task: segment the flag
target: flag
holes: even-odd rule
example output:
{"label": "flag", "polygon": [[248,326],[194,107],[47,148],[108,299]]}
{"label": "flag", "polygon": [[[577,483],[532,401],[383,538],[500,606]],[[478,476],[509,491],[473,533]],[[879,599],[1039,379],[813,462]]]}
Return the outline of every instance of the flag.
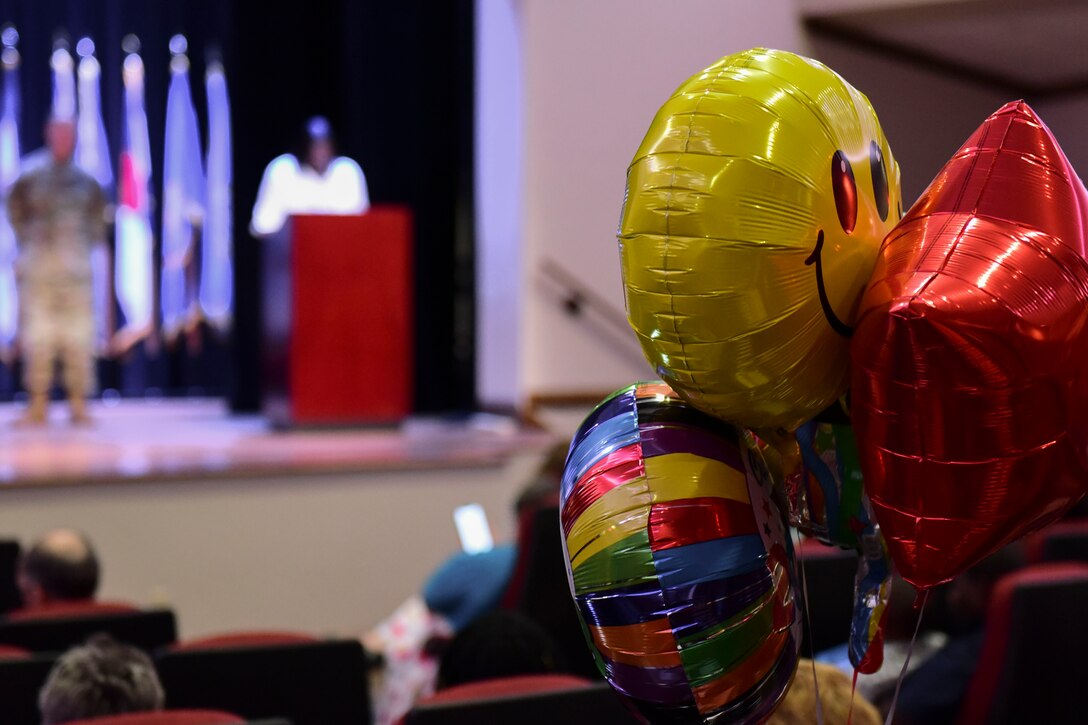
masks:
{"label": "flag", "polygon": [[[109,199],[113,184],[113,175],[104,123],[101,111],[100,85],[101,67],[94,55],[94,43],[86,36],[76,45],[80,58],[77,74],[78,115],[76,144],[74,161],[83,170],[95,179]],[[95,327],[97,344],[100,350],[107,349],[112,329],[112,295],[110,287],[110,252],[104,240],[96,240],[92,250],[92,280]]]}
{"label": "flag", "polygon": [[77,124],[77,139],[75,157],[76,164],[93,177],[107,194],[114,184],[104,120],[101,111],[100,88],[101,67],[93,54],[94,47],[89,38],[83,38],[77,47],[83,53],[78,66],[78,86],[79,112]]}
{"label": "flag", "polygon": [[167,101],[163,179],[162,266],[161,295],[163,330],[167,339],[173,339],[184,329],[189,308],[194,299],[188,284],[187,273],[193,250],[193,233],[202,221],[205,178],[202,164],[198,126],[189,86],[188,59],[183,53],[176,53],[171,62],[171,78]]}
{"label": "flag", "polygon": [[124,351],[144,338],[152,330],[154,319],[154,303],[153,284],[154,270],[150,191],[151,159],[144,96],[144,66],[139,53],[127,54],[123,64],[124,103],[122,149],[119,157],[117,210],[115,220],[115,285],[117,300],[124,318],[124,324],[114,337],[114,350]]}
{"label": "flag", "polygon": [[55,45],[51,58],[51,64],[53,86],[52,113],[55,117],[65,119],[75,119],[77,108],[75,74],[73,60],[68,50],[67,45],[62,42]]}
{"label": "flag", "polygon": [[232,183],[230,109],[224,70],[221,63],[214,62],[209,66],[206,76],[208,107],[207,200],[206,218],[204,223],[199,300],[204,317],[211,325],[224,332],[230,329],[233,286],[232,271]]}
{"label": "flag", "polygon": [[7,357],[13,349],[18,327],[18,299],[15,281],[15,263],[18,252],[15,236],[7,216],[7,195],[20,170],[19,115],[20,111],[19,66],[19,54],[14,46],[18,36],[13,34],[15,29],[9,27],[4,30],[4,48],[0,59],[3,65],[3,102],[0,114],[0,356]]}

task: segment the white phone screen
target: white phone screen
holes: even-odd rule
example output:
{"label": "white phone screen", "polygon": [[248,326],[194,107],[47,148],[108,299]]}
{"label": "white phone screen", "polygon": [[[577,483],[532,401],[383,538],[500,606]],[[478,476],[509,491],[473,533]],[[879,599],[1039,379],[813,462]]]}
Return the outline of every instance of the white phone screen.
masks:
{"label": "white phone screen", "polygon": [[454,513],[454,519],[463,550],[467,553],[472,554],[490,551],[494,545],[492,534],[483,507],[478,504],[468,504],[455,508]]}

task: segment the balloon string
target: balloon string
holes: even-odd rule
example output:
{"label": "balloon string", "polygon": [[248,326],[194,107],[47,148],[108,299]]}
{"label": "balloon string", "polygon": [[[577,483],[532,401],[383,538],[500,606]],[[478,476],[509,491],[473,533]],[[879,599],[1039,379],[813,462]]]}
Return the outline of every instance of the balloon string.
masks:
{"label": "balloon string", "polygon": [[851,695],[846,721],[846,725],[852,725],[852,716],[854,707],[857,683],[858,679],[859,671],[857,667],[854,667],[853,672]]}
{"label": "balloon string", "polygon": [[918,635],[926,604],[928,600],[929,590],[927,587],[921,597],[921,604],[918,610],[916,626],[908,648],[903,666],[898,678],[888,714],[884,725],[891,725],[896,709],[901,687],[908,671],[910,661],[916,639]]}
{"label": "balloon string", "polygon": [[801,550],[801,535],[799,531],[793,530],[796,538],[797,565],[800,570],[801,585],[804,612],[809,634],[809,652],[812,669],[816,706],[816,725],[824,725],[824,716],[822,702],[820,697],[813,641],[806,573],[803,564],[804,557]]}

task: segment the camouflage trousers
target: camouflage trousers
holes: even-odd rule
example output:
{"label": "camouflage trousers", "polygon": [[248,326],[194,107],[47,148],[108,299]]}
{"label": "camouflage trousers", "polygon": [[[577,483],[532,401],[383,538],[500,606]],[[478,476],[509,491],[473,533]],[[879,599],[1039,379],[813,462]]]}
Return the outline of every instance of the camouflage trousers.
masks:
{"label": "camouflage trousers", "polygon": [[95,384],[94,359],[95,328],[92,301],[92,287],[90,282],[27,284],[20,286],[20,342],[24,363],[24,385],[30,394],[45,394],[53,384],[54,366],[58,359],[61,364],[63,385],[70,394],[84,395],[92,391]]}

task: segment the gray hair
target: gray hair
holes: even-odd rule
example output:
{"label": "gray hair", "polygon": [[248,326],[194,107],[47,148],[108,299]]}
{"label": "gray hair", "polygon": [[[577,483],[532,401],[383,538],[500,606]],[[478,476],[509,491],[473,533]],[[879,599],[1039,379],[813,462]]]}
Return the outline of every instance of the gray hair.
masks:
{"label": "gray hair", "polygon": [[39,706],[42,716],[42,725],[57,725],[70,721],[101,716],[163,709],[164,693],[151,659],[139,649],[118,643],[106,635],[95,635],[84,645],[69,650],[57,661],[39,695]]}

